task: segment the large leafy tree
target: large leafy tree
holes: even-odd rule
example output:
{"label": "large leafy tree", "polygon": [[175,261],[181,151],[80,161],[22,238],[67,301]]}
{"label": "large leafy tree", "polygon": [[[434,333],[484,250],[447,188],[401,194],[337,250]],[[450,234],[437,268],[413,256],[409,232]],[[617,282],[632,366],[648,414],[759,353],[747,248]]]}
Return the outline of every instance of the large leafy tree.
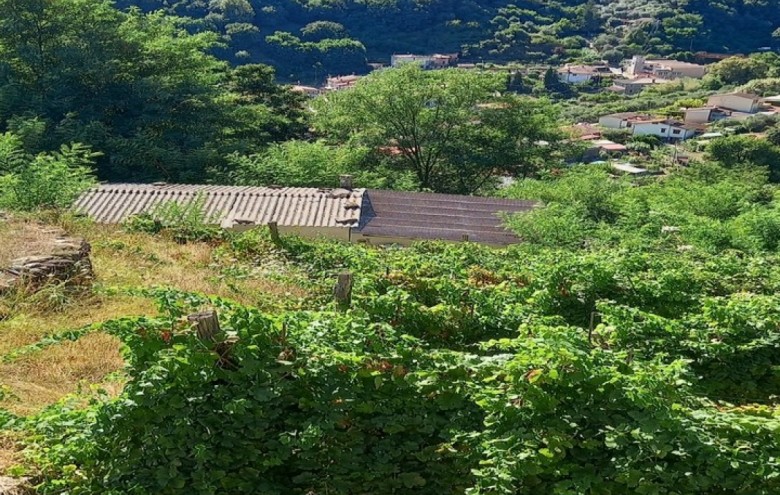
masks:
{"label": "large leafy tree", "polygon": [[115,180],[140,180],[163,179],[181,181],[203,180],[206,169],[220,165],[223,154],[236,150],[256,151],[272,140],[285,138],[295,131],[284,124],[299,117],[283,112],[280,117],[271,106],[278,102],[260,98],[248,101],[228,87],[230,68],[209,53],[218,43],[216,35],[209,33],[189,34],[179,21],[159,13],[143,14],[136,10],[121,13],[108,1],[74,0],[0,0],[0,129],[34,128],[37,134],[32,152],[59,148],[62,143],[77,142],[87,143],[104,154],[98,162],[99,177]]}
{"label": "large leafy tree", "polygon": [[549,105],[515,97],[511,98],[497,96],[506,82],[496,75],[453,70],[425,71],[417,66],[409,65],[399,69],[379,72],[369,77],[354,89],[327,96],[317,101],[314,122],[319,131],[336,140],[348,140],[389,152],[398,168],[413,171],[418,178],[419,188],[445,192],[474,192],[499,174],[514,174],[528,163],[532,156],[541,150],[540,140],[553,133],[553,120]]}

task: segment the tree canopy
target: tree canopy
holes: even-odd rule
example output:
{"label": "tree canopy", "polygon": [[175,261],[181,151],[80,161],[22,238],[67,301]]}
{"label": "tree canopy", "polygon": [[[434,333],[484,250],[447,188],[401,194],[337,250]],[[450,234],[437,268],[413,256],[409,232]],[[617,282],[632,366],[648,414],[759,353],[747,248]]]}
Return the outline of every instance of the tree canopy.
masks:
{"label": "tree canopy", "polygon": [[350,91],[331,94],[316,101],[313,121],[315,128],[324,135],[342,142],[359,143],[390,155],[397,167],[411,171],[416,175],[419,188],[443,192],[474,192],[500,175],[529,175],[536,169],[541,152],[557,134],[554,115],[550,105],[544,102],[516,96],[497,96],[507,83],[496,75],[452,70],[426,71],[411,63],[402,68],[372,74]]}
{"label": "tree canopy", "polygon": [[[160,13],[144,14],[137,10],[119,12],[109,1],[63,0],[2,0],[0,24],[0,127],[17,133],[32,152],[57,149],[62,143],[77,142],[87,143],[102,154],[97,163],[99,177],[114,180],[146,180],[203,181],[208,169],[223,166],[223,155],[236,150],[257,151],[274,140],[296,136],[301,131],[299,102],[275,85],[272,68],[262,74],[251,66],[233,70],[209,53],[219,45],[214,32],[189,33],[181,21]],[[253,72],[264,84],[247,83]]]}

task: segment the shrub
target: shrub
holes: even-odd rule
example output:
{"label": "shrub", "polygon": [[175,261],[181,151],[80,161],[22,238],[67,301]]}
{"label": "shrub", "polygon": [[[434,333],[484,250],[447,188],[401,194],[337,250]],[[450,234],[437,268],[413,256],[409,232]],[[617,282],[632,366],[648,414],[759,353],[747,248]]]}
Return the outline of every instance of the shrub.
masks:
{"label": "shrub", "polygon": [[205,203],[206,199],[204,195],[200,194],[190,201],[182,203],[174,201],[169,201],[158,204],[151,211],[133,216],[127,219],[124,226],[127,231],[154,234],[165,232],[170,233],[174,240],[183,243],[197,241],[210,241],[222,239],[226,235],[224,230],[213,224],[218,220],[206,213]]}
{"label": "shrub", "polygon": [[68,146],[62,146],[58,152],[40,154],[33,157],[17,151],[13,154],[9,153],[5,157],[13,156],[13,160],[7,159],[6,166],[10,166],[4,175],[0,176],[0,207],[20,211],[32,211],[38,209],[68,209],[79,195],[95,183],[93,172],[94,159],[97,155],[87,147],[79,144]]}

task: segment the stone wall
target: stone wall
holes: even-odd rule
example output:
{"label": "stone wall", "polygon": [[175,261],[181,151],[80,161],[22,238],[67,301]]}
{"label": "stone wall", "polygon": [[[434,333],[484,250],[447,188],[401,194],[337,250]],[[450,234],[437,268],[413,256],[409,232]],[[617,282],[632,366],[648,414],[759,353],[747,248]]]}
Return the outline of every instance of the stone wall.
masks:
{"label": "stone wall", "polygon": [[67,236],[65,232],[60,229],[42,227],[45,232],[52,235],[52,241],[43,254],[22,257],[15,259],[6,267],[0,267],[0,293],[7,291],[15,287],[24,287],[34,290],[50,282],[64,282],[76,284],[83,284],[91,281],[93,274],[91,262],[89,255],[91,248],[89,244],[82,238]]}

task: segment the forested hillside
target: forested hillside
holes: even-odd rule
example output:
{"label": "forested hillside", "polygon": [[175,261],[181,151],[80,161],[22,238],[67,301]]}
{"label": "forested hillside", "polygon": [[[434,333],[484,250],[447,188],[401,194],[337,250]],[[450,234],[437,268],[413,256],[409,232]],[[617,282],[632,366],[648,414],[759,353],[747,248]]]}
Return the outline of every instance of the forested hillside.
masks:
{"label": "forested hillside", "polygon": [[474,1],[346,0],[340,1],[275,0],[268,2],[245,0],[228,0],[165,2],[158,0],[120,0],[119,7],[137,6],[146,11],[160,9],[193,20],[191,29],[216,31],[223,37],[224,46],[218,51],[223,57],[236,63],[263,62],[276,66],[281,77],[288,80],[317,81],[325,75],[367,71],[366,62],[388,62],[392,53],[460,52],[471,61],[502,61],[515,60],[548,61],[553,57],[562,59],[603,54],[613,58],[640,53],[665,54],[703,50],[717,52],[747,52],[778,43],[773,34],[780,25],[780,9],[771,1],[722,0],[715,2],[704,0],[526,0],[507,2],[498,0]]}

